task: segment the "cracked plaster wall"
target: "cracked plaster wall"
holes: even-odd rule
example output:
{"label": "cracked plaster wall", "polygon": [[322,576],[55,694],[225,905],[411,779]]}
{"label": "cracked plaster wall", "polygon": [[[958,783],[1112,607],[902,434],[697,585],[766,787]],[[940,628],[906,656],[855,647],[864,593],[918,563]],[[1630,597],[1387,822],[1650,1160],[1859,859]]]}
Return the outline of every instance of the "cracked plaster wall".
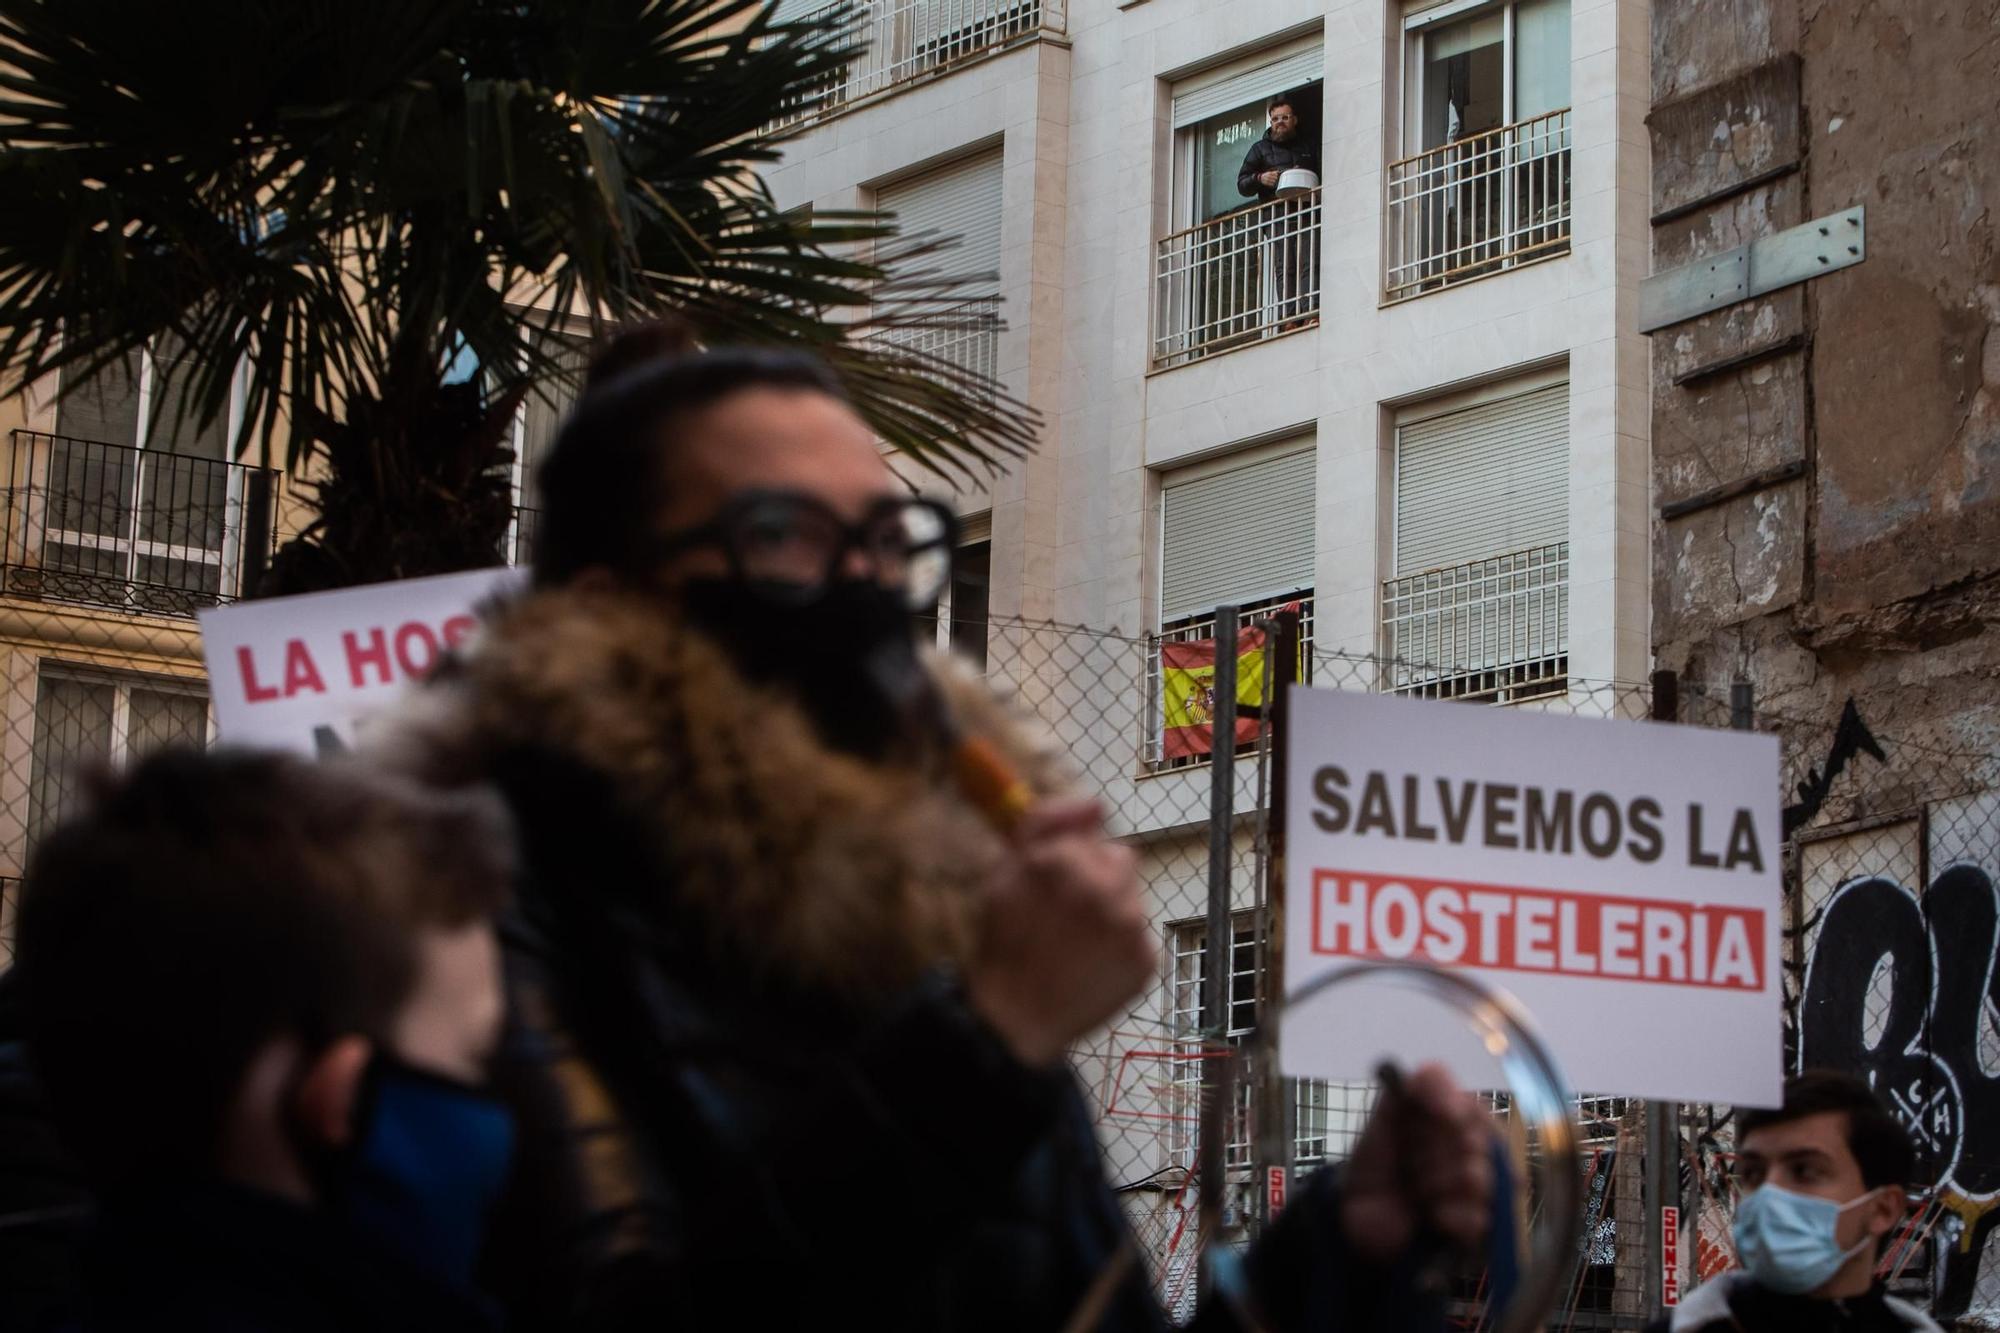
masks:
{"label": "cracked plaster wall", "polygon": [[1904,4],[1870,0],[1656,0],[1653,13],[1653,269],[1656,273],[1858,203],[1868,207],[1865,263],[1656,332],[1652,337],[1654,505],[1697,499],[1791,465],[1800,475],[1654,522],[1654,639],[1658,663],[1702,683],[1754,680],[1762,707],[1831,718],[1851,693],[1883,730],[1981,743],[2000,702],[2000,229],[1993,212],[2000,176],[2000,0]]}

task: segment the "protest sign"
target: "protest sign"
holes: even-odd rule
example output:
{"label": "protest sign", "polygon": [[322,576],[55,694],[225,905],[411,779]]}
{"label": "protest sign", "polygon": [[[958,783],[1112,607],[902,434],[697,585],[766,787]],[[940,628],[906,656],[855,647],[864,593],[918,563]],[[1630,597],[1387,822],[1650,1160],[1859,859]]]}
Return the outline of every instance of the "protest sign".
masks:
{"label": "protest sign", "polygon": [[199,619],[220,740],[227,744],[284,749],[315,756],[351,747],[362,720],[391,703],[476,628],[476,607],[523,585],[525,570],[497,568],[232,605],[201,612]]}
{"label": "protest sign", "polygon": [[[1774,737],[1638,722],[1599,720],[1294,687],[1289,713],[1285,962],[1288,991],[1358,959],[1413,959],[1471,973],[1522,1000],[1576,1087],[1593,1093],[1775,1106],[1782,1081],[1778,746]],[[1279,1036],[1286,1074],[1365,1080],[1380,1060],[1444,1059],[1464,1083],[1492,1087],[1496,1068],[1460,1019],[1412,1000],[1409,989],[1382,978],[1345,983],[1324,1000],[1288,1010]]]}

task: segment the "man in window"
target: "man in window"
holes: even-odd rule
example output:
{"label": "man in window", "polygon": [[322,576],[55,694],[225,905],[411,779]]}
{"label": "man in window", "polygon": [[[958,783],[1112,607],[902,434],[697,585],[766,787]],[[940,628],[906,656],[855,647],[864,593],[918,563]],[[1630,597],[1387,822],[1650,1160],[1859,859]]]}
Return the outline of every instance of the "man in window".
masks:
{"label": "man in window", "polygon": [[[1316,313],[1315,286],[1319,207],[1317,194],[1287,192],[1289,201],[1272,222],[1268,233],[1268,252],[1280,308],[1276,316],[1286,329],[1303,325]],[[1320,151],[1301,134],[1297,109],[1289,94],[1280,94],[1267,105],[1268,131],[1248,149],[1238,176],[1238,192],[1266,204],[1277,199],[1279,182],[1286,171],[1311,171],[1316,186],[1320,170]]]}

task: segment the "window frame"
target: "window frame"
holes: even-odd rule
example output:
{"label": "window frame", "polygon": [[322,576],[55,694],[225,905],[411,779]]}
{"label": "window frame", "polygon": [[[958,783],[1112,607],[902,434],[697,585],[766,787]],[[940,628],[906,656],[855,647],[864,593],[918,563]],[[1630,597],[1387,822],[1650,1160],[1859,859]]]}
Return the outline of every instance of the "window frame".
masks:
{"label": "window frame", "polygon": [[[37,794],[46,775],[35,757],[41,737],[41,702],[44,681],[63,680],[85,685],[108,686],[114,690],[104,763],[120,771],[134,759],[132,744],[132,695],[135,689],[202,700],[205,716],[201,744],[203,750],[213,748],[219,739],[212,691],[205,676],[150,673],[112,668],[55,657],[38,657],[34,662],[33,687],[28,696],[28,757],[22,821],[20,827],[20,863],[25,863],[42,831],[36,821]],[[73,767],[83,755],[69,754],[56,758],[57,763]]]}
{"label": "window frame", "polygon": [[[1199,72],[1168,81],[1166,129],[1170,137],[1169,195],[1166,201],[1166,223],[1163,236],[1205,224],[1197,215],[1200,159],[1195,131],[1200,123],[1175,126],[1172,105],[1174,100],[1306,53],[1316,47],[1322,50],[1322,68],[1313,78],[1301,82],[1276,75],[1252,97],[1259,105],[1275,95],[1315,84],[1324,89],[1325,73],[1323,62],[1324,32],[1316,28],[1308,33],[1282,36],[1253,51]],[[1320,131],[1323,151],[1325,130],[1323,113]],[[1243,200],[1239,208],[1254,205],[1255,200]],[[1218,212],[1218,218],[1235,209]]]}
{"label": "window frame", "polygon": [[[248,370],[240,360],[233,371],[228,405],[222,417],[221,455],[215,459],[152,447],[147,443],[156,425],[167,423],[168,416],[154,421],[153,398],[162,373],[152,338],[138,349],[134,437],[129,440],[99,440],[65,433],[60,396],[54,405],[48,439],[132,450],[134,454],[126,531],[109,539],[129,562],[149,553],[141,549],[161,545],[139,535],[149,507],[143,500],[151,458],[183,458],[220,465],[223,470],[223,517],[218,548],[187,547],[216,557],[218,587],[235,587],[241,576],[251,476],[262,468],[240,462],[234,447],[243,428]],[[27,536],[31,548],[41,550],[49,543],[101,549],[102,534],[51,528],[46,511],[38,509],[29,520]],[[57,377],[59,392],[69,373],[61,371]],[[188,560],[168,550],[165,558]]]}
{"label": "window frame", "polygon": [[[960,517],[960,531],[955,553],[984,545],[988,552],[989,588],[987,632],[977,664],[983,674],[989,667],[991,610],[990,603],[990,575],[992,542],[991,517],[990,512]],[[941,653],[954,650],[954,637],[959,625],[953,613],[953,592],[957,581],[955,566],[953,579],[948,579],[938,601],[935,616],[935,646]]]}
{"label": "window frame", "polygon": [[1422,143],[1422,123],[1425,39],[1432,33],[1460,22],[1471,22],[1487,12],[1499,12],[1502,20],[1502,126],[1517,124],[1517,52],[1516,10],[1528,0],[1449,0],[1445,3],[1422,8],[1407,7],[1402,20],[1401,76],[1403,92],[1397,151],[1393,156],[1401,160],[1433,150],[1441,145],[1425,148]]}

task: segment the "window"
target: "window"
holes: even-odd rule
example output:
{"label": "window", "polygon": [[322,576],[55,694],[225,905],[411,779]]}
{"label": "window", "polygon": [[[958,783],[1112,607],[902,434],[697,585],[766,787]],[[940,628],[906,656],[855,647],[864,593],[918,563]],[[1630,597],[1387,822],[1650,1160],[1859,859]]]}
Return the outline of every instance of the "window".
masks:
{"label": "window", "polygon": [[954,556],[952,575],[934,614],[922,617],[923,634],[934,635],[938,648],[955,652],[983,672],[988,662],[989,592],[991,561],[990,516],[982,515],[962,521],[960,542]]}
{"label": "window", "polygon": [[[1183,1166],[1194,1168],[1201,1088],[1211,1078],[1210,1059],[1198,1056],[1198,1042],[1203,1033],[1202,1005],[1206,974],[1207,925],[1204,921],[1176,923],[1169,928],[1172,958],[1170,1018],[1174,1037],[1188,1057],[1175,1060],[1175,1124],[1181,1131],[1176,1148]],[[1259,975],[1259,941],[1251,912],[1233,913],[1225,1036],[1234,1047],[1256,1027]],[[1254,1127],[1252,1087],[1248,1078],[1238,1082],[1225,1163],[1233,1168],[1250,1166]]]}
{"label": "window", "polygon": [[203,426],[182,402],[192,377],[190,363],[174,344],[164,344],[103,368],[88,381],[73,386],[58,400],[56,433],[15,431],[4,559],[8,592],[182,615],[240,595],[243,575],[270,546],[274,473],[227,461],[235,406]]}
{"label": "window", "polygon": [[[1175,1148],[1181,1165],[1193,1169],[1202,1083],[1210,1076],[1210,1060],[1193,1055],[1202,1032],[1202,1005],[1206,974],[1206,921],[1188,921],[1170,925],[1171,974],[1170,1019],[1174,1037],[1188,1057],[1174,1061],[1174,1123],[1181,1131]],[[1321,1080],[1295,1080],[1296,1121],[1294,1166],[1314,1165],[1350,1149],[1374,1097],[1371,1085],[1334,1085]],[[1255,1029],[1262,965],[1253,912],[1233,913],[1226,1037],[1235,1046]],[[1225,1164],[1232,1167],[1250,1167],[1254,1146],[1256,1091],[1249,1079],[1240,1080]]]}
{"label": "window", "polygon": [[1511,702],[1564,691],[1567,671],[1568,384],[1559,381],[1480,397],[1464,405],[1410,409],[1396,426],[1394,575],[1384,583],[1384,652],[1391,659],[1387,684],[1394,692],[1431,697]]}
{"label": "window", "polygon": [[1266,136],[1268,100],[1281,93],[1290,98],[1298,123],[1292,142],[1317,173],[1322,135],[1323,38],[1315,36],[1185,81],[1175,87],[1172,112],[1175,162],[1170,234],[1161,241],[1156,259],[1155,368],[1162,368],[1304,325],[1318,317],[1319,190],[1291,189],[1279,196],[1244,196],[1237,185],[1247,152]]}
{"label": "window", "polygon": [[1408,295],[1568,249],[1570,203],[1569,0],[1518,0],[1512,3],[1467,4],[1461,1],[1422,9],[1407,16],[1402,156],[1387,171],[1390,239],[1389,296]]}
{"label": "window", "polygon": [[[830,75],[823,86],[806,89],[788,99],[773,122],[773,128],[836,111],[850,100],[881,92],[1044,30],[1060,31],[1064,25],[1064,5],[1043,5],[1039,0],[865,0],[858,8],[857,57],[843,74]],[[797,22],[843,6],[836,0],[779,0],[773,17],[775,22]]]}
{"label": "window", "polygon": [[1160,518],[1160,629],[1151,654],[1146,755],[1154,769],[1192,766],[1206,761],[1205,756],[1167,757],[1163,743],[1166,707],[1160,645],[1213,638],[1215,606],[1234,602],[1246,620],[1297,602],[1301,617],[1300,680],[1310,679],[1314,537],[1315,449],[1309,436],[1173,471],[1163,479]]}
{"label": "window", "polygon": [[1439,6],[1412,15],[1405,24],[1408,36],[1405,153],[1432,150],[1569,107],[1569,0],[1520,0],[1516,3],[1484,4],[1469,10],[1462,3]]}
{"label": "window", "polygon": [[80,792],[78,769],[95,762],[120,768],[134,758],[171,744],[206,746],[209,731],[207,695],[200,682],[88,674],[45,663],[39,676],[32,747],[28,831],[29,850],[75,806]]}
{"label": "window", "polygon": [[507,564],[528,564],[533,558],[533,540],[540,512],[539,469],[577,397],[589,349],[586,338],[552,331],[535,334],[538,343],[570,371],[570,379],[547,378],[530,391],[520,410],[515,427],[514,490],[517,508],[507,540]]}
{"label": "window", "polygon": [[998,309],[1003,193],[1003,152],[996,147],[878,188],[875,203],[877,210],[896,215],[903,237],[930,235],[957,239],[933,261],[945,276],[972,279],[953,294],[954,302],[916,324],[884,331],[884,341],[941,359],[966,371],[991,377],[998,371]]}

